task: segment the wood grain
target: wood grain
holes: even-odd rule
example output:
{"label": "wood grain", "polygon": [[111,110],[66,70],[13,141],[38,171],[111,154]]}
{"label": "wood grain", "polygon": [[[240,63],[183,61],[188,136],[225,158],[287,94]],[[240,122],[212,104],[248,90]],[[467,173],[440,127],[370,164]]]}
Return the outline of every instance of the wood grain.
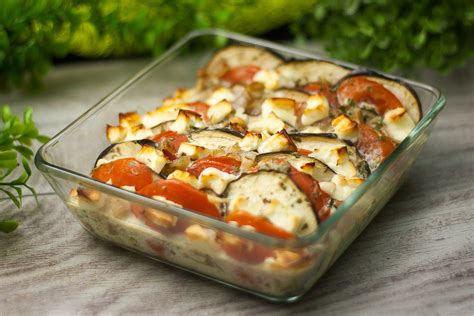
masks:
{"label": "wood grain", "polygon": [[[90,237],[74,220],[57,196],[48,194],[52,189],[36,175],[34,184],[42,192],[39,209],[31,197],[25,198],[23,211],[19,211],[8,201],[0,202],[2,213],[21,220],[22,224],[15,233],[0,236],[0,314],[133,314],[140,313],[205,315],[210,314],[351,314],[474,314],[474,96],[472,85],[474,78],[474,64],[443,78],[431,72],[422,73],[420,80],[438,86],[447,96],[448,104],[422,154],[416,163],[407,182],[354,243],[308,294],[299,302],[292,305],[272,304],[114,247]],[[46,82],[47,88],[43,94],[31,97],[20,94],[0,95],[1,102],[9,102],[18,112],[23,105],[32,105],[41,129],[51,134],[57,131],[144,64],[143,60],[65,65],[51,72]]]}

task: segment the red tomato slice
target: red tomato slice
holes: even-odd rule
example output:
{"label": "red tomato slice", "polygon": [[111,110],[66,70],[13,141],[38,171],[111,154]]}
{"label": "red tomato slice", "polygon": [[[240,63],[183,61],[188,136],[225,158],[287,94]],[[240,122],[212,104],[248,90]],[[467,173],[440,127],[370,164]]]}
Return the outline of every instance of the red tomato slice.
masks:
{"label": "red tomato slice", "polygon": [[248,82],[252,80],[254,76],[260,69],[259,67],[251,65],[246,65],[248,66],[241,66],[233,68],[229,70],[219,78],[222,80],[227,81],[234,84],[239,83]]}
{"label": "red tomato slice", "polygon": [[107,182],[110,180],[114,186],[133,186],[137,190],[139,190],[153,182],[153,172],[149,167],[133,158],[123,158],[104,164],[93,170],[91,176],[96,179],[103,182]]}
{"label": "red tomato slice", "polygon": [[197,177],[201,174],[201,172],[207,168],[212,167],[224,172],[231,174],[238,174],[241,163],[240,161],[231,157],[223,156],[211,156],[199,159],[193,163],[190,167],[187,168],[187,171]]}
{"label": "red tomato slice", "polygon": [[219,232],[217,236],[217,242],[227,255],[234,259],[238,261],[243,262],[250,264],[258,264],[264,261],[268,257],[272,256],[272,249],[265,247],[264,246],[228,233]]}
{"label": "red tomato slice", "polygon": [[378,114],[383,114],[388,110],[403,107],[399,99],[381,84],[362,77],[352,77],[342,82],[337,89],[337,95],[339,100],[352,99],[355,103],[363,102],[367,102],[375,105]]}
{"label": "red tomato slice", "polygon": [[188,141],[188,137],[186,135],[178,134],[177,132],[171,131],[165,131],[161,133],[153,136],[150,139],[157,143],[159,143],[163,140],[167,141],[170,145],[170,148],[165,148],[163,151],[165,155],[166,155],[168,159],[172,160],[176,159],[176,155],[181,144],[181,143],[186,142]]}
{"label": "red tomato slice", "polygon": [[327,219],[330,215],[330,206],[331,197],[326,193],[320,189],[318,181],[309,175],[299,171],[292,166],[289,175],[292,180],[298,187],[301,190],[306,194],[310,201],[318,217],[321,222]]}
{"label": "red tomato slice", "polygon": [[206,215],[218,218],[221,216],[219,210],[214,204],[209,201],[206,193],[197,189],[186,183],[175,179],[170,179],[168,180],[159,180],[150,184],[142,189],[138,191],[138,193],[146,196],[161,196],[170,201],[178,204],[184,207]]}
{"label": "red tomato slice", "polygon": [[313,94],[320,94],[324,96],[328,101],[331,106],[337,107],[338,104],[336,94],[337,93],[333,92],[330,85],[326,83],[309,83],[303,87],[303,90],[308,93]]}
{"label": "red tomato slice", "polygon": [[235,211],[226,216],[226,222],[232,221],[236,222],[240,225],[247,225],[251,226],[255,228],[257,232],[267,235],[279,238],[286,239],[290,239],[295,236],[291,233],[286,231],[274,225],[264,217],[258,217],[244,211]]}
{"label": "red tomato slice", "polygon": [[357,144],[357,149],[366,160],[370,161],[379,160],[378,163],[380,163],[384,160],[393,152],[397,145],[388,137],[379,135],[375,130],[368,125],[364,124],[359,124],[358,128],[359,132],[359,136]]}

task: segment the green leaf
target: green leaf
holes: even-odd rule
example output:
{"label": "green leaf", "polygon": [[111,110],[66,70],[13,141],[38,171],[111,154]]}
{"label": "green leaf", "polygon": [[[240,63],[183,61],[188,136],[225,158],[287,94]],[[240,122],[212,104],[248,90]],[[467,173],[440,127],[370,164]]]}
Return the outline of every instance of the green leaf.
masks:
{"label": "green leaf", "polygon": [[0,231],[4,233],[10,233],[16,230],[18,226],[18,222],[13,220],[0,220]]}
{"label": "green leaf", "polygon": [[29,160],[31,159],[34,153],[33,152],[29,147],[22,145],[16,145],[18,146],[13,146],[13,149],[20,153],[21,155]]}
{"label": "green leaf", "polygon": [[4,105],[2,108],[2,121],[5,123],[10,120],[12,116],[10,108],[8,105]]}
{"label": "green leaf", "polygon": [[14,194],[9,191],[5,189],[0,188],[0,191],[4,192],[12,201],[18,209],[19,208],[21,207],[21,202]]}

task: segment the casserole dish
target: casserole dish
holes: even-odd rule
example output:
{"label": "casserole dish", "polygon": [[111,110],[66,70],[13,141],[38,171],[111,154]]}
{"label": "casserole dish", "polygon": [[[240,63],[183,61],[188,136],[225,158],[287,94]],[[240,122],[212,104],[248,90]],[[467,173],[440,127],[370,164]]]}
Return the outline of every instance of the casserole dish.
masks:
{"label": "casserole dish", "polygon": [[[425,143],[435,120],[445,103],[444,97],[435,89],[422,84],[405,80],[418,95],[424,115],[411,132],[394,151],[337,209],[330,217],[309,234],[293,239],[280,239],[230,225],[222,221],[100,182],[90,177],[89,173],[99,155],[108,144],[104,131],[106,124],[115,122],[119,113],[135,110],[143,113],[151,109],[179,85],[189,87],[194,85],[194,74],[207,63],[215,50],[207,48],[207,43],[224,42],[231,44],[244,44],[268,49],[286,58],[303,59],[321,59],[316,56],[279,45],[240,35],[218,30],[192,32],[159,58],[89,110],[40,148],[35,158],[35,164],[83,227],[93,235],[127,249],[271,300],[282,301],[295,301],[308,291],[311,287],[364,228],[397,190]],[[184,234],[164,234],[151,229],[127,214],[131,204],[147,209],[158,210],[176,221],[186,223],[186,227],[194,227]],[[223,235],[226,240],[234,240],[240,247],[238,252],[251,253],[252,259],[263,253],[272,253],[277,260],[257,264],[248,260],[237,260],[218,250]],[[351,64],[334,62],[351,69],[357,69]]]}

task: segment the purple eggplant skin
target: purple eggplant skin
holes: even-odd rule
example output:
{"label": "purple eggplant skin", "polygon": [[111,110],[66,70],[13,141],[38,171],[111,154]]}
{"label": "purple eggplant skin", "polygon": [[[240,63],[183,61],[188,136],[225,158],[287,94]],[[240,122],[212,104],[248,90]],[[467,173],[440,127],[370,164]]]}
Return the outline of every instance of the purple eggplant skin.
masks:
{"label": "purple eggplant skin", "polygon": [[[388,77],[375,71],[363,68],[355,70],[343,78],[334,86],[337,87],[345,80],[355,77],[362,77],[366,78],[370,80],[371,78],[376,79],[382,80],[396,84],[400,85],[403,88],[407,90],[411,94],[414,99],[417,109],[418,114],[416,124],[422,118],[423,114],[422,105],[421,107],[421,102],[418,95],[411,85],[410,85],[401,79],[394,78]],[[399,101],[405,106],[403,99]]]}

